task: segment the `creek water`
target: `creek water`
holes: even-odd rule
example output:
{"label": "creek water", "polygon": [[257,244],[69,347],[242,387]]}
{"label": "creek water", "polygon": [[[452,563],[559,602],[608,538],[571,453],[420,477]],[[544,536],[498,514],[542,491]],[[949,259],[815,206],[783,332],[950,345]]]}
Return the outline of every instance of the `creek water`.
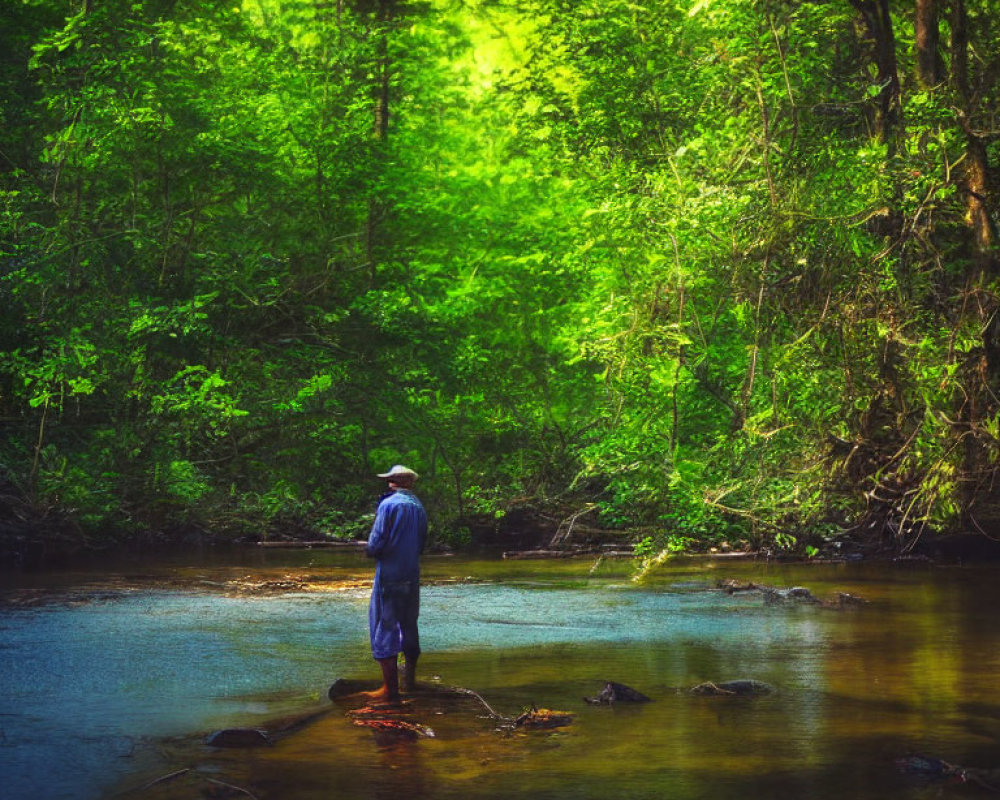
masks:
{"label": "creek water", "polygon": [[[866,564],[805,565],[699,560],[669,562],[637,583],[632,562],[607,560],[509,561],[427,557],[422,597],[420,679],[431,685],[473,688],[500,714],[513,716],[533,705],[572,713],[573,724],[555,729],[510,732],[483,714],[434,713],[418,720],[436,735],[387,745],[324,698],[335,677],[376,677],[367,647],[366,612],[371,565],[358,553],[255,551],[252,556],[163,560],[65,572],[4,574],[0,602],[0,793],[6,798],[198,797],[213,792],[261,798],[383,798],[405,793],[420,798],[761,798],[915,798],[976,795],[982,786],[926,779],[897,769],[895,760],[919,753],[970,767],[1000,768],[1000,638],[998,569]],[[204,734],[220,727],[267,726],[270,719],[315,709],[329,712],[271,747],[228,751],[205,746]],[[766,603],[759,592],[726,593],[716,586],[723,577],[778,586],[804,586],[822,600],[846,591],[867,600],[864,606],[838,609],[803,602]],[[744,678],[767,682],[775,691],[757,697],[706,697],[685,691],[694,684]],[[582,699],[599,692],[605,679],[627,684],[650,696],[649,704],[592,706]],[[181,769],[183,776],[147,785]]]}

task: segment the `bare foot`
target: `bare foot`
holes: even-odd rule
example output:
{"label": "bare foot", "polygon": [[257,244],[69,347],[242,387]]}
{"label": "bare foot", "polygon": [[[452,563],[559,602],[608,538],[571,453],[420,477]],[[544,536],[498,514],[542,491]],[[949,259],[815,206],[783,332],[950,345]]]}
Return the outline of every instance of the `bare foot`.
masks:
{"label": "bare foot", "polygon": [[373,702],[390,703],[396,703],[400,702],[400,697],[398,693],[391,693],[387,687],[383,686],[379,690],[367,691],[359,693],[362,696]]}

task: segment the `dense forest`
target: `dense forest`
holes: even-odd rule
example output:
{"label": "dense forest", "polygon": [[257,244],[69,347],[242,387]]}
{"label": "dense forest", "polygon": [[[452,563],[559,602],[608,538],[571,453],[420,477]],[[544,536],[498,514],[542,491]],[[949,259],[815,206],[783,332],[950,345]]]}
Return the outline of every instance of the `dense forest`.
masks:
{"label": "dense forest", "polygon": [[1000,0],[149,0],[3,0],[0,24],[0,549],[14,553],[41,539],[84,546],[182,536],[348,538],[366,534],[380,486],[372,476],[399,461],[417,470],[437,542],[459,547],[523,527],[615,530],[641,554],[718,547],[815,552],[843,542],[906,553],[928,532],[1000,535],[1000,250]]}

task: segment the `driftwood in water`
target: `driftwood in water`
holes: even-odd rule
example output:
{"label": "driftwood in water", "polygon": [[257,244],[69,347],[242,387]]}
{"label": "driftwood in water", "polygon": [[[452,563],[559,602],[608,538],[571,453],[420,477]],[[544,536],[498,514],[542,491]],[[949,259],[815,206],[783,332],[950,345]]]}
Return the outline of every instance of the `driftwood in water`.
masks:
{"label": "driftwood in water", "polygon": [[769,694],[773,692],[773,687],[763,682],[749,679],[740,679],[718,683],[712,682],[705,682],[692,687],[688,691],[693,694],[705,696],[756,696]]}
{"label": "driftwood in water", "polygon": [[949,779],[956,779],[964,783],[972,783],[984,789],[994,792],[1000,792],[1000,769],[995,769],[967,767],[950,763],[939,758],[919,755],[914,755],[898,759],[895,766],[902,772],[930,780]]}
{"label": "driftwood in water", "polygon": [[155,786],[172,781],[191,772],[191,767],[179,769],[151,780],[136,789],[135,791],[145,791]]}
{"label": "driftwood in water", "polygon": [[594,548],[579,549],[571,549],[561,550],[544,549],[517,551],[507,551],[503,553],[503,559],[535,559],[566,558],[584,555],[593,555],[600,552]]}
{"label": "driftwood in water", "polygon": [[396,739],[414,740],[421,737],[428,738],[435,738],[435,732],[427,726],[403,717],[413,716],[411,712],[403,706],[398,704],[372,704],[347,712],[353,724],[360,727],[367,727],[380,734],[389,735]]}
{"label": "driftwood in water", "polygon": [[206,781],[212,785],[220,787],[230,793],[236,792],[235,793],[244,795],[254,800],[258,800],[257,795],[242,787],[216,779],[210,778],[205,778]]}
{"label": "driftwood in water", "polygon": [[[257,796],[246,788],[215,778],[210,778],[191,768],[183,768],[159,777],[131,790],[124,791],[119,796],[126,796],[135,795],[139,797],[145,797],[152,788],[184,777],[188,785],[188,796],[194,796],[195,791],[201,796],[230,796],[234,794],[240,794],[255,800],[259,800]],[[215,787],[220,787],[225,791],[225,795],[220,795]],[[210,786],[203,786],[206,782]]]}
{"label": "driftwood in water", "polygon": [[[484,710],[487,717],[499,723],[498,730],[555,728],[570,724],[575,716],[570,712],[539,708],[535,705],[516,717],[507,716],[496,711],[479,693],[467,688],[423,685],[412,692],[404,693],[398,703],[371,703],[361,693],[378,687],[375,682],[349,679],[337,679],[327,692],[331,699],[343,705],[362,700],[362,705],[347,712],[354,725],[370,728],[382,735],[392,735],[396,740],[435,736],[433,729],[414,720],[418,713],[439,715],[469,708],[468,703],[474,703],[477,714],[481,719]],[[383,736],[376,736],[381,743]],[[620,687],[628,691],[628,687]]]}
{"label": "driftwood in water", "polygon": [[532,706],[531,708],[520,715],[514,721],[514,727],[533,729],[548,729],[558,727],[563,727],[572,723],[574,716],[571,712],[559,711]]}

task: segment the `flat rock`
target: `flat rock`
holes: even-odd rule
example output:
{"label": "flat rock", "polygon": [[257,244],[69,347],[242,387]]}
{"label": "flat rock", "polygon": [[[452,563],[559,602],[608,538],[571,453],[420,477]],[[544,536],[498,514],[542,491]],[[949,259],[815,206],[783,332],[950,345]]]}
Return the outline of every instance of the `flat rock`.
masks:
{"label": "flat rock", "polygon": [[232,728],[217,731],[209,735],[206,740],[206,744],[213,747],[228,748],[250,748],[268,746],[272,746],[272,742],[266,733],[262,730],[249,728]]}
{"label": "flat rock", "polygon": [[338,678],[330,686],[328,692],[328,696],[330,700],[335,700],[355,695],[361,692],[377,690],[382,684],[375,680],[364,680],[344,678]]}

